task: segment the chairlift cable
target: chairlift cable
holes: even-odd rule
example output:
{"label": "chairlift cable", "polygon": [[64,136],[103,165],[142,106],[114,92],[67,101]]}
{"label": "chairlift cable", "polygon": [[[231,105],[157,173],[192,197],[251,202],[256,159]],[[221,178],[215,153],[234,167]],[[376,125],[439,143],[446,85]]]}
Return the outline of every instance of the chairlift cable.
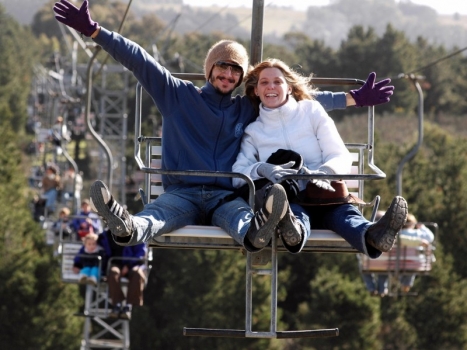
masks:
{"label": "chairlift cable", "polygon": [[168,29],[170,28],[169,33],[168,31],[165,43],[165,44],[162,50],[162,55],[166,52],[169,45],[169,43],[170,37],[178,21],[182,14],[181,12],[176,15],[167,26],[160,32],[158,34],[154,39],[153,44],[154,42],[153,47],[155,44],[157,48],[157,42]]}
{"label": "chairlift cable", "polygon": [[[200,66],[187,58],[186,57],[186,56],[181,55],[184,61],[185,61],[193,67],[198,69],[202,69],[202,66]],[[246,20],[251,18],[251,15],[249,15],[235,24],[235,25],[226,29],[226,32],[238,26],[238,24],[243,22]],[[198,48],[200,46],[198,46],[194,48],[190,48],[193,50]]]}
{"label": "chairlift cable", "polygon": [[164,45],[162,50],[163,54],[168,51],[169,46],[170,42],[170,38],[173,31],[178,21],[181,16],[181,13],[177,15],[177,16],[173,21],[169,32],[167,35]]}
{"label": "chairlift cable", "polygon": [[[247,20],[252,18],[251,14],[242,19],[234,25],[231,27],[225,29],[224,32],[228,33],[230,30],[238,26],[238,24],[242,23]],[[230,6],[231,5],[227,5],[212,16],[204,23],[196,29],[193,31],[196,31],[200,29],[206,25],[214,16],[220,13],[224,10]],[[196,50],[201,46],[200,45],[193,47],[192,46],[186,55],[181,55],[186,59],[185,57],[189,56],[189,54],[192,50],[193,52]],[[274,5],[274,1],[272,1],[265,5],[265,7],[269,7],[272,5]],[[195,66],[195,64],[191,61],[188,62],[193,66]]]}
{"label": "chairlift cable", "polygon": [[467,46],[450,54],[440,58],[426,65],[413,70],[407,73],[403,74],[401,74],[395,78],[403,78],[412,75],[417,72],[424,70],[433,66],[456,55],[457,55],[466,50],[467,50]]}
{"label": "chairlift cable", "polygon": [[446,56],[439,59],[427,65],[412,71],[407,74],[412,74],[418,71],[423,70],[430,67],[435,65],[458,54],[459,54],[464,51],[467,50],[467,47],[464,48],[459,50]]}
{"label": "chairlift cable", "polygon": [[205,26],[215,18],[213,17],[215,17],[229,7],[231,5],[226,5],[217,12],[215,13],[210,17],[203,23],[199,26],[193,30],[195,32],[199,30]]}
{"label": "chairlift cable", "polygon": [[[133,0],[129,0],[129,2],[119,26],[117,33],[120,33],[122,29],[127,16]],[[110,56],[107,54],[99,69],[96,73],[94,77],[98,76],[101,72],[106,63]]]}

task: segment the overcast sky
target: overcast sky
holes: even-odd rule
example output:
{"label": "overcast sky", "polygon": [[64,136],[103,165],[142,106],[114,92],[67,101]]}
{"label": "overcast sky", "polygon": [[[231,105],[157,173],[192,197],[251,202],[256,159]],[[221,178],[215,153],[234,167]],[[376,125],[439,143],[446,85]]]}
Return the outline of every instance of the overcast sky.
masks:
{"label": "overcast sky", "polygon": [[[451,14],[458,13],[467,15],[467,0],[412,0],[412,3],[429,6],[435,10],[440,14]],[[183,0],[185,4],[193,6],[210,6],[217,5],[221,7],[224,7],[229,5],[233,7],[243,6],[247,6],[251,7],[253,0]],[[291,6],[304,11],[308,6],[325,6],[329,4],[330,0],[302,0],[298,1],[284,0],[264,0],[265,6],[272,4],[279,6]],[[289,4],[293,1],[293,5]]]}

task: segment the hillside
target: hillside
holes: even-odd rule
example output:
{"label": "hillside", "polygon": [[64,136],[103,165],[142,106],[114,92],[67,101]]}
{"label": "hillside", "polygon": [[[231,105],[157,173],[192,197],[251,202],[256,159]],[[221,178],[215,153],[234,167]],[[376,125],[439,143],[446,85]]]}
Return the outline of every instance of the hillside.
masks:
{"label": "hillside", "polygon": [[[221,23],[223,28],[228,28],[234,23],[233,18],[235,18],[240,28],[249,33],[251,29],[252,17],[252,8],[242,7],[227,8],[218,6],[208,7],[191,7],[178,5],[160,4],[141,4],[135,4],[133,11],[139,15],[147,13],[163,14],[162,18],[167,22],[172,21],[176,14],[182,13],[182,17],[174,30],[184,32],[183,17],[199,27],[206,24],[202,29],[205,31],[217,30],[214,25],[217,24],[216,17],[227,19]],[[277,35],[279,37],[293,29],[298,29],[304,24],[306,17],[306,12],[295,11],[289,8],[265,6],[264,19],[263,35]]]}
{"label": "hillside", "polygon": [[[328,6],[310,6],[307,12],[296,11],[288,7],[265,6],[263,29],[264,41],[279,44],[285,44],[282,39],[284,34],[291,31],[299,31],[307,34],[310,38],[324,41],[330,47],[337,49],[342,41],[346,39],[349,30],[356,25],[373,28],[377,35],[384,35],[388,24],[403,32],[413,42],[420,36],[424,37],[431,43],[444,46],[448,49],[467,46],[467,16],[453,15],[439,15],[431,8],[410,3],[403,3],[363,0],[341,0]],[[178,5],[144,4],[138,2],[133,9],[140,16],[146,13],[154,13],[165,20],[169,24],[180,15],[174,27],[175,32],[184,33],[194,31],[200,31],[206,34],[215,31],[224,31],[233,36],[248,39],[250,34],[252,17],[250,8],[238,7],[229,8],[217,6],[209,7],[193,7]]]}
{"label": "hillside", "polygon": [[[315,6],[309,7],[308,13],[293,10],[288,7],[276,7],[270,4],[265,6],[263,33],[266,42],[271,42],[282,44],[281,40],[283,35],[290,31],[301,31],[314,39],[323,40],[327,45],[336,49],[346,37],[349,29],[355,25],[372,26],[378,35],[383,34],[389,22],[394,28],[405,32],[411,40],[415,40],[418,36],[422,36],[432,43],[441,44],[447,48],[467,46],[467,16],[453,15],[440,16],[431,8],[410,3],[400,4],[393,2],[371,2],[367,0],[340,0],[328,6],[321,7]],[[180,33],[199,31],[207,34],[216,31],[224,31],[235,37],[246,39],[250,37],[252,17],[250,8],[242,7],[223,7],[219,6],[205,7],[194,7],[171,4],[160,4],[164,1],[147,2],[143,1],[134,1],[132,5],[132,10],[138,17],[150,13],[154,14],[161,18],[169,25],[173,24],[173,31]],[[0,4],[6,7],[7,13],[11,15],[22,24],[30,24],[36,11],[47,3],[53,4],[54,0],[0,0]]]}

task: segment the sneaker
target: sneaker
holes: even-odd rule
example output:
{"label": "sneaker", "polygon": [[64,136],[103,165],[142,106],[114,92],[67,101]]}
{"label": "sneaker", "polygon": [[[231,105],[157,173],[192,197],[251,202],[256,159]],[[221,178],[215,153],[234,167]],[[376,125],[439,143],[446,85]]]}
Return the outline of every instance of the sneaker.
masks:
{"label": "sneaker", "polygon": [[302,241],[303,233],[302,226],[296,218],[289,206],[285,215],[282,219],[281,219],[276,228],[276,232],[281,238],[285,244],[292,247],[298,245]]}
{"label": "sneaker", "polygon": [[133,224],[131,215],[113,198],[105,184],[102,181],[98,180],[91,185],[90,192],[90,203],[92,210],[99,214],[107,224],[112,234],[121,237],[131,236],[133,232]]}
{"label": "sneaker", "polygon": [[260,249],[265,247],[269,242],[276,227],[279,222],[285,215],[289,206],[284,188],[279,184],[273,184],[266,192],[264,203],[262,208],[256,212],[252,220],[246,236],[254,247]]}
{"label": "sneaker", "polygon": [[79,282],[77,283],[82,284],[86,284],[87,282],[87,276],[83,274],[79,276]]}
{"label": "sneaker", "polygon": [[119,318],[122,310],[122,308],[121,304],[116,304],[112,309],[108,317],[111,318]]}
{"label": "sneaker", "polygon": [[396,196],[393,200],[390,206],[382,218],[368,229],[366,233],[366,240],[368,244],[383,252],[387,252],[391,250],[396,240],[397,235],[405,223],[407,218],[408,206],[404,198]]}
{"label": "sneaker", "polygon": [[89,278],[88,276],[86,283],[94,286],[97,286],[97,280],[95,276],[90,276]]}
{"label": "sneaker", "polygon": [[132,306],[131,304],[126,304],[122,309],[120,313],[120,318],[123,319],[131,320],[131,316]]}

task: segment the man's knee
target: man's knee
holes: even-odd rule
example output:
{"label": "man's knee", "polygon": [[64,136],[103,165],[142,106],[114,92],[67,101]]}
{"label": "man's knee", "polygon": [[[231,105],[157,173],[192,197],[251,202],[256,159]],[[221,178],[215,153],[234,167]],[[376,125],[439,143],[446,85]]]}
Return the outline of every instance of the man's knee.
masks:
{"label": "man's knee", "polygon": [[112,266],[110,270],[110,275],[114,275],[112,276],[118,275],[116,276],[120,275],[120,268],[117,266]]}

